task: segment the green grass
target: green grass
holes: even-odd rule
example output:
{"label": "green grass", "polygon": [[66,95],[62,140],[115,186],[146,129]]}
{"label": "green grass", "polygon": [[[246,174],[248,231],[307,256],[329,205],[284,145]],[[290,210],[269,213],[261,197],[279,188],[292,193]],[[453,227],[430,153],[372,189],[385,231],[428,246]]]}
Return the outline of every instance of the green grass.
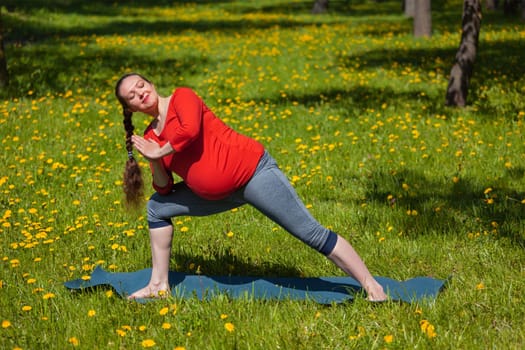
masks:
{"label": "green grass", "polygon": [[[460,38],[461,1],[435,2],[433,39],[413,39],[410,21],[402,16],[397,1],[333,1],[329,15],[310,16],[311,1],[157,1],[154,7],[135,1],[5,1],[3,15],[11,86],[0,94],[1,171],[0,176],[0,349],[60,349],[64,348],[137,349],[155,343],[154,348],[217,349],[349,349],[354,348],[521,349],[525,344],[523,296],[525,292],[525,209],[524,76],[522,43],[525,35],[524,23],[487,12],[483,18],[479,51],[466,109],[458,110],[444,107],[447,78]],[[126,155],[120,111],[112,93],[117,77],[132,69],[150,77],[164,95],[177,86],[192,86],[221,118],[238,130],[265,143],[319,221],[348,238],[375,274],[403,280],[420,275],[453,279],[437,300],[412,305],[393,303],[371,305],[359,297],[353,303],[325,307],[312,302],[237,300],[221,297],[208,302],[172,299],[143,305],[127,302],[104,288],[74,294],[62,287],[65,281],[88,275],[99,264],[112,271],[132,271],[150,266],[149,244],[144,212],[130,213],[123,209],[120,182]],[[206,218],[179,218],[173,247],[172,268],[180,271],[238,275],[295,276],[342,275],[338,269],[251,208],[245,206],[237,211]],[[134,123],[141,129],[149,120],[137,115]],[[227,322],[234,324],[232,333],[224,329]]]}

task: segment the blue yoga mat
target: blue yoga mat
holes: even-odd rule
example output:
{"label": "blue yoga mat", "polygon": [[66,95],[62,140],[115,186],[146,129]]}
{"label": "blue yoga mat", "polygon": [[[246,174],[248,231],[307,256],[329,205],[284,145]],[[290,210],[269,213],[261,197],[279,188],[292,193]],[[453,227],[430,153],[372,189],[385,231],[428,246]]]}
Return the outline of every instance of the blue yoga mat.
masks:
{"label": "blue yoga mat", "polygon": [[[206,300],[218,295],[226,295],[232,298],[240,298],[244,297],[267,300],[312,300],[321,304],[341,303],[352,300],[354,296],[362,293],[360,285],[356,280],[350,277],[321,277],[317,278],[218,276],[194,275],[170,271],[169,280],[172,296],[180,298],[190,298],[195,297],[201,300]],[[72,289],[80,289],[89,288],[101,285],[110,285],[123,298],[148,285],[151,274],[151,269],[145,269],[134,272],[115,273],[107,272],[98,265],[88,280],[78,279],[66,282],[65,287]],[[375,277],[392,300],[410,302],[436,298],[438,294],[446,285],[446,280],[441,280],[428,277],[419,277],[400,282],[386,277]],[[146,300],[137,300],[143,302]]]}

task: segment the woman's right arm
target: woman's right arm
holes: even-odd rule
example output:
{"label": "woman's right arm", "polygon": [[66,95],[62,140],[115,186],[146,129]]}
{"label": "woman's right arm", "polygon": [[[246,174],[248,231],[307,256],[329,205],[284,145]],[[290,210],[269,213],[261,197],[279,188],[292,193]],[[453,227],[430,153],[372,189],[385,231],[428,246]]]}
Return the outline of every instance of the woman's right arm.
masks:
{"label": "woman's right arm", "polygon": [[167,194],[171,192],[174,183],[172,174],[164,168],[161,158],[156,160],[150,160],[150,166],[152,171],[153,179],[153,186],[156,191],[160,194]]}
{"label": "woman's right arm", "polygon": [[173,176],[170,171],[165,168],[161,158],[175,152],[170,143],[166,142],[162,147],[156,141],[142,137],[138,135],[132,135],[133,146],[149,161],[153,177],[153,188],[160,194],[167,194],[171,192],[174,183]]}

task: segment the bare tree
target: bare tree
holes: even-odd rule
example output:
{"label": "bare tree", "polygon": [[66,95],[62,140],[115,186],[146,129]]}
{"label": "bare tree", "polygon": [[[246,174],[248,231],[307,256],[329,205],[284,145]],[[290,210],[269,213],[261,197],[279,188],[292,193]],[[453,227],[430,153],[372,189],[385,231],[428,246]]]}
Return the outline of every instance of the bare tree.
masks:
{"label": "bare tree", "polygon": [[455,58],[455,62],[451,70],[449,82],[446,94],[446,105],[463,107],[466,105],[469,83],[473,72],[474,62],[476,57],[480,30],[482,13],[480,0],[464,0],[462,23],[462,29],[461,42]]}
{"label": "bare tree", "polygon": [[432,32],[431,11],[431,0],[415,0],[414,25],[414,37],[430,37]]}
{"label": "bare tree", "polygon": [[329,0],[316,0],[312,9],[312,13],[317,14],[323,13],[327,12],[329,3]]}
{"label": "bare tree", "polygon": [[9,77],[7,68],[7,64],[4,47],[3,34],[3,26],[1,14],[1,5],[0,8],[0,89],[5,87],[8,85],[9,81]]}

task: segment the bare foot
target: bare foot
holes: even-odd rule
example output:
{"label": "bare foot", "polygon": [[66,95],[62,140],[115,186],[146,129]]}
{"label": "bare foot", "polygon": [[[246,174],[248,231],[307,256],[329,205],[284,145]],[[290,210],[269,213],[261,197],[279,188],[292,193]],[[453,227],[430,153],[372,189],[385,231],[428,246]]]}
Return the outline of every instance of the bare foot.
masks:
{"label": "bare foot", "polygon": [[166,298],[170,294],[170,290],[169,285],[165,284],[160,284],[156,285],[151,284],[141,289],[136,291],[127,297],[128,299],[132,299],[153,298]]}

